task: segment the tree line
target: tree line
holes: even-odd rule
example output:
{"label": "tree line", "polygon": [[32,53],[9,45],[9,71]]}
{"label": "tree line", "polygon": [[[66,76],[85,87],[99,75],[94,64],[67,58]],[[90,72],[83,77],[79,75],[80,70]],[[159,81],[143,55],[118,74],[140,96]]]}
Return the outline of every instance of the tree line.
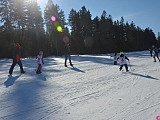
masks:
{"label": "tree line", "polygon": [[[56,4],[54,4],[52,0],[48,0],[43,12],[37,2],[33,0],[1,0],[0,3],[0,58],[8,58],[12,57],[12,53],[13,49],[15,43],[19,42],[22,47],[22,57],[29,57],[34,56],[41,50],[43,50],[45,56],[56,55],[63,55],[65,51],[64,52],[64,47],[63,36],[62,32],[57,31],[57,26],[61,26],[63,29],[68,30],[70,39],[71,47],[72,54],[96,54],[116,52],[123,51],[130,51],[145,50],[149,49],[153,45],[157,45],[159,48],[160,42],[160,37],[157,38],[151,28],[142,29],[136,25],[133,21],[131,23],[125,22],[123,15],[120,20],[113,21],[112,16],[107,14],[106,10],[102,11],[101,16],[97,16],[93,18],[89,10],[84,6],[78,11],[71,9],[66,23],[64,11]],[[51,18],[53,15],[56,19],[56,21],[52,21]]]}

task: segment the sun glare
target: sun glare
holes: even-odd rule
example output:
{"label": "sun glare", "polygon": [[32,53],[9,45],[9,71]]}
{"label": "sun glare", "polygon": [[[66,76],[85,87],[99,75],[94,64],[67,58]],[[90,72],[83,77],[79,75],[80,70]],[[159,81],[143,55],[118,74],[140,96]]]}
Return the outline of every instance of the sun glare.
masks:
{"label": "sun glare", "polygon": [[37,2],[39,5],[43,5],[47,3],[47,0],[37,0]]}

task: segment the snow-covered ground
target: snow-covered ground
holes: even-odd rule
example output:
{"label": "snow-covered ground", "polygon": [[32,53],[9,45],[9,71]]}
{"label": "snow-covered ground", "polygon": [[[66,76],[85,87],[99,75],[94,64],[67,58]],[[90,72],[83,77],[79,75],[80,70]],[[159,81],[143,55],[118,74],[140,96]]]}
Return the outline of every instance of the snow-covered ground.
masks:
{"label": "snow-covered ground", "polygon": [[149,56],[149,51],[144,51],[140,52],[131,52],[126,54],[130,60],[129,70],[133,70],[131,73],[121,72],[118,65],[113,65],[113,59],[110,54],[94,55],[72,56],[74,67],[64,67],[64,57],[50,57],[44,58],[43,72],[40,76],[35,74],[36,62],[35,58],[30,58],[22,59],[22,61],[26,74],[20,74],[19,66],[16,65],[12,76],[8,76],[8,71],[12,63],[12,59],[0,59],[0,120],[157,120],[156,117],[160,115],[160,62],[153,62],[153,58]]}

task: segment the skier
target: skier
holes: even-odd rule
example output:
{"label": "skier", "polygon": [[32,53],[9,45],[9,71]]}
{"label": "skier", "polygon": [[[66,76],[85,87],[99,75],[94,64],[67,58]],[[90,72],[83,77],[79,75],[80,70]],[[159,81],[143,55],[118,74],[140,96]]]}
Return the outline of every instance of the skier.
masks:
{"label": "skier", "polygon": [[130,61],[129,60],[126,56],[125,56],[123,52],[120,52],[120,55],[117,59],[119,60],[120,68],[119,67],[120,71],[121,71],[124,65],[126,69],[126,72],[130,71],[128,69],[127,61],[126,60]]}
{"label": "skier", "polygon": [[153,54],[154,62],[156,62],[156,56],[160,63],[160,59],[158,55],[159,52],[158,47],[157,49],[154,45],[153,48]]}
{"label": "skier", "polygon": [[67,66],[67,58],[68,60],[69,58],[70,66],[74,66],[73,65],[71,61],[71,58],[70,51],[71,53],[70,48],[70,44],[69,43],[65,43],[65,63],[64,64],[66,68]]}
{"label": "skier", "polygon": [[71,54],[70,56],[71,53],[69,39],[69,35],[70,37],[68,30],[66,29],[64,29],[62,33],[62,35],[64,43],[65,59],[65,61],[64,66],[67,67],[67,59],[69,59],[70,65],[70,66],[74,66],[73,65],[71,61]]}
{"label": "skier", "polygon": [[43,51],[40,51],[36,58],[37,60],[38,67],[36,73],[37,74],[43,73],[41,72],[42,68],[42,64],[44,64],[43,57]]}
{"label": "skier", "polygon": [[15,48],[13,52],[13,61],[11,66],[9,70],[9,74],[12,75],[13,71],[14,68],[17,63],[20,67],[21,73],[25,73],[25,71],[24,71],[20,57],[21,52],[20,49],[21,47],[19,43],[16,43]]}
{"label": "skier", "polygon": [[117,53],[115,53],[113,58],[114,60],[114,65],[117,65],[117,60],[118,56],[117,58]]}

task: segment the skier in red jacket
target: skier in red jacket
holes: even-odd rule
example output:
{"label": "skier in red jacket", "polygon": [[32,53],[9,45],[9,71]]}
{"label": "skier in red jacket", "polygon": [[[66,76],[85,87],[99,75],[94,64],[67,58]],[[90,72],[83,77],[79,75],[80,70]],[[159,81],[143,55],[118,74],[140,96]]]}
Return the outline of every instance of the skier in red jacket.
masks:
{"label": "skier in red jacket", "polygon": [[16,43],[16,45],[15,49],[13,53],[13,62],[9,70],[9,72],[10,76],[13,72],[13,70],[16,64],[18,64],[20,67],[21,73],[25,73],[25,72],[23,68],[22,63],[20,59],[20,49],[21,47],[19,43]]}

